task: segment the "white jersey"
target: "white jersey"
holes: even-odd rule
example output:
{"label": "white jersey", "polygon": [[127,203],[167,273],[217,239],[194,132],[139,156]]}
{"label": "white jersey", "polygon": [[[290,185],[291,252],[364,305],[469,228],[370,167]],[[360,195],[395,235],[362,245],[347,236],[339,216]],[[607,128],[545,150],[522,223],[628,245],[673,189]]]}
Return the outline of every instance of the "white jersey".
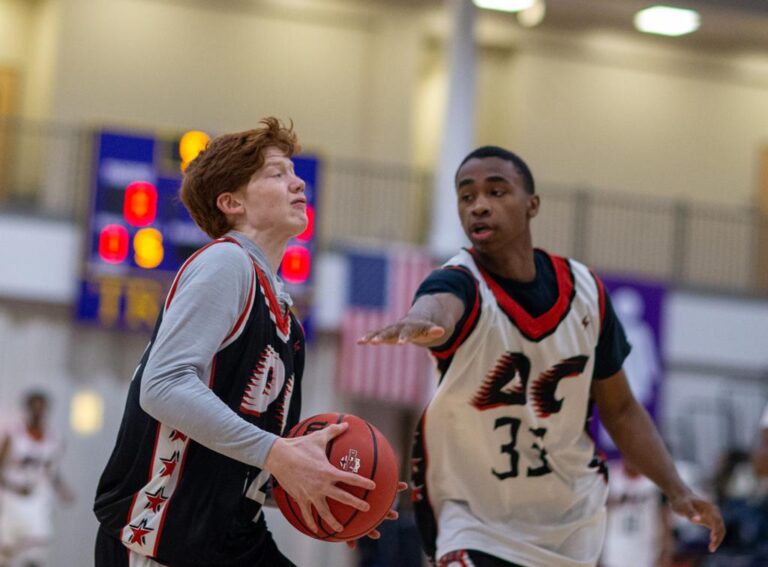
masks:
{"label": "white jersey", "polygon": [[596,565],[603,542],[607,488],[602,461],[596,457],[594,443],[586,431],[595,351],[601,328],[604,300],[603,287],[585,266],[564,258],[550,256],[558,282],[559,297],[550,310],[538,317],[529,316],[501,287],[476,264],[470,252],[464,250],[445,264],[470,271],[478,283],[478,294],[454,352],[442,353],[451,360],[423,417],[418,441],[424,446],[423,463],[423,486],[416,485],[416,497],[428,500],[437,524],[437,557],[461,549],[475,549],[527,567],[583,567]]}
{"label": "white jersey", "polygon": [[618,466],[610,470],[607,531],[601,563],[604,567],[624,567],[627,563],[627,558],[631,556],[633,567],[656,567],[662,548],[662,531],[663,525],[661,521],[662,506],[661,493],[654,483],[644,476],[630,477]]}
{"label": "white jersey", "polygon": [[21,551],[30,546],[46,545],[52,534],[52,517],[53,495],[52,478],[58,465],[62,451],[62,446],[58,438],[48,434],[38,440],[30,434],[25,424],[20,422],[12,426],[5,433],[10,442],[8,452],[1,470],[2,478],[2,488],[0,488],[0,549]]}

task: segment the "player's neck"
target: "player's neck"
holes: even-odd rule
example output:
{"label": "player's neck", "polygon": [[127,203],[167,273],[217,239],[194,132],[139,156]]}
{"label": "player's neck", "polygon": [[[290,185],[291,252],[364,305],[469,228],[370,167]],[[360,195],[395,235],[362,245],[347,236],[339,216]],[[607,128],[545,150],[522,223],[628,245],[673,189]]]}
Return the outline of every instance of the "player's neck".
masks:
{"label": "player's neck", "polygon": [[480,262],[484,268],[502,277],[521,282],[531,282],[535,280],[536,274],[536,269],[534,255],[534,249],[530,246],[525,247],[510,247],[502,251],[485,251],[476,250],[476,254]]}
{"label": "player's neck", "polygon": [[264,254],[273,273],[277,274],[279,268],[287,245],[287,238],[275,238],[271,235],[264,232],[260,232],[241,228],[236,229],[243,234],[258,246]]}
{"label": "player's neck", "polygon": [[26,427],[28,434],[34,439],[40,441],[44,436],[44,429],[42,423],[33,421],[27,421]]}

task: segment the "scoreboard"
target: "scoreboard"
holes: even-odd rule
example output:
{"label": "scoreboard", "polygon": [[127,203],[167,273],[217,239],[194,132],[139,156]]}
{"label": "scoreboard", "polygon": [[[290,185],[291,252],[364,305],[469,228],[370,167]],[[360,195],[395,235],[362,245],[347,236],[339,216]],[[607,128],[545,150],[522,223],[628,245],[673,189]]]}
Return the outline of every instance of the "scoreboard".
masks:
{"label": "scoreboard", "polygon": [[[192,131],[172,142],[149,135],[101,130],[95,135],[90,200],[84,259],[84,266],[77,309],[77,318],[109,328],[136,330],[151,330],[161,309],[167,289],[176,272],[191,254],[210,240],[194,223],[178,197],[183,168],[207,145],[209,138],[204,132]],[[293,156],[296,172],[306,183],[307,211],[310,222],[306,231],[288,243],[280,274],[298,296],[306,296],[310,290],[312,257],[314,252],[318,162],[314,156]]]}

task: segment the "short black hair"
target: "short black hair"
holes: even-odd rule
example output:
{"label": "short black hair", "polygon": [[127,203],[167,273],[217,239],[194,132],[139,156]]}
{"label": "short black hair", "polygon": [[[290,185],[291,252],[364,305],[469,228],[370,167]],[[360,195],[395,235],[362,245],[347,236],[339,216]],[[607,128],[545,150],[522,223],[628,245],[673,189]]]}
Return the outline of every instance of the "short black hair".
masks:
{"label": "short black hair", "polygon": [[37,390],[31,390],[25,393],[24,398],[25,405],[28,406],[32,404],[33,402],[38,401],[42,402],[43,404],[47,406],[49,401],[48,395],[45,391],[36,389]]}
{"label": "short black hair", "polygon": [[535,184],[533,176],[529,168],[523,159],[514,153],[501,147],[488,145],[477,148],[468,154],[462,161],[456,171],[456,176],[463,165],[471,159],[481,159],[494,157],[511,162],[515,167],[523,179],[525,187],[528,193],[535,194]]}

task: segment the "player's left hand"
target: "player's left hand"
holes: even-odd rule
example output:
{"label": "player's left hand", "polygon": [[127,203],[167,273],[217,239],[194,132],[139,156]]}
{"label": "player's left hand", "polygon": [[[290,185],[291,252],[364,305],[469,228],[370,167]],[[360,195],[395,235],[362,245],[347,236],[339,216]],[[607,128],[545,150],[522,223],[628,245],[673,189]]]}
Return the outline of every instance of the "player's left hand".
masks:
{"label": "player's left hand", "polygon": [[710,540],[708,548],[710,552],[715,552],[722,542],[725,536],[725,526],[719,508],[715,505],[704,499],[700,498],[694,494],[690,492],[674,498],[670,498],[669,503],[672,510],[676,513],[686,518],[693,523],[707,527],[710,531]]}
{"label": "player's left hand", "polygon": [[[396,510],[392,509],[388,513],[385,517],[385,520],[395,520],[399,518],[399,514]],[[375,540],[380,539],[381,535],[377,529],[374,529],[364,536]],[[403,491],[407,489],[408,487],[407,483],[403,482],[399,482],[397,490],[398,493]],[[346,541],[347,546],[351,549],[355,549],[357,545],[357,540]]]}

